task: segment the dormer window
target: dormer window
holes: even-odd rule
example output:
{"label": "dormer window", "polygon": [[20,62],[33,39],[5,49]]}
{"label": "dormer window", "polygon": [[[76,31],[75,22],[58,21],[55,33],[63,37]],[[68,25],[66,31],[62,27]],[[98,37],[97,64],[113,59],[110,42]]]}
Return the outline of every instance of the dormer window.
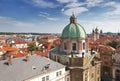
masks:
{"label": "dormer window", "polygon": [[76,43],[72,43],[72,50],[75,50],[73,51],[77,50],[76,45]]}

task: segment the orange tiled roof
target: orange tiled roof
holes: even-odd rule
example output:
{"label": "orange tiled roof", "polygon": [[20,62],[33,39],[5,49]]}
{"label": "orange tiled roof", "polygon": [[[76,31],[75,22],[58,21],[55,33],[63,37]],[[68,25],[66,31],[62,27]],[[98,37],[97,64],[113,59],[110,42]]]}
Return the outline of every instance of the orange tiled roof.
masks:
{"label": "orange tiled roof", "polygon": [[101,37],[94,42],[94,43],[105,44],[109,42],[116,41],[120,40],[119,39],[119,37],[117,36],[99,36]]}
{"label": "orange tiled roof", "polygon": [[22,53],[18,53],[13,56],[16,58],[23,57],[25,55]]}
{"label": "orange tiled roof", "polygon": [[115,51],[116,50],[112,47],[111,46],[99,45],[100,53],[113,54]]}
{"label": "orange tiled roof", "polygon": [[25,44],[26,42],[22,40],[15,40],[15,44]]}
{"label": "orange tiled roof", "polygon": [[36,44],[36,42],[29,42],[26,44]]}
{"label": "orange tiled roof", "polygon": [[8,51],[18,51],[18,48],[14,47],[4,47],[3,50]]}
{"label": "orange tiled roof", "polygon": [[38,51],[34,52],[38,55],[43,56],[48,56],[48,51],[44,52]]}

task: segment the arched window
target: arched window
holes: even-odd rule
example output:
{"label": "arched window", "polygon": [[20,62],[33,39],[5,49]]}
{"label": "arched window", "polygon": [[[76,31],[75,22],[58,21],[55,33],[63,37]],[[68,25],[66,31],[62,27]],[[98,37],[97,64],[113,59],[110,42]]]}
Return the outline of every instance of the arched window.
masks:
{"label": "arched window", "polygon": [[76,43],[72,43],[72,50],[77,50],[76,45]]}
{"label": "arched window", "polygon": [[83,50],[85,50],[85,41],[83,44]]}
{"label": "arched window", "polygon": [[117,69],[115,72],[115,77],[116,75],[115,79],[116,81],[120,81],[120,70]]}
{"label": "arched window", "polygon": [[116,73],[120,73],[120,69],[119,71],[117,68]]}
{"label": "arched window", "polygon": [[64,50],[68,49],[67,48],[67,47],[66,43],[63,43]]}

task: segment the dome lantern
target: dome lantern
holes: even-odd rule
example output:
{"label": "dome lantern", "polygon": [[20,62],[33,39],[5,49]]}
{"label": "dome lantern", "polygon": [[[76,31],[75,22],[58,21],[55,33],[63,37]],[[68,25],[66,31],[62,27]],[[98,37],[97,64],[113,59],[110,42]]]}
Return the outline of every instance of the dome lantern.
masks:
{"label": "dome lantern", "polygon": [[76,23],[76,18],[74,14],[72,14],[72,16],[70,18],[70,23]]}

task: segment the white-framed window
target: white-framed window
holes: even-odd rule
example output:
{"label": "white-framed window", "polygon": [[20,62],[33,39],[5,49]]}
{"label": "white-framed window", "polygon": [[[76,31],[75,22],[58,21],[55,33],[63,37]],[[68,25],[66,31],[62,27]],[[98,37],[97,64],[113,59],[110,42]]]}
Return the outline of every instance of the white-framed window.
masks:
{"label": "white-framed window", "polygon": [[77,44],[76,43],[72,43],[72,49],[73,51],[77,50]]}
{"label": "white-framed window", "polygon": [[83,42],[83,50],[85,50],[85,46],[86,48],[85,43],[85,42]]}
{"label": "white-framed window", "polygon": [[42,81],[49,81],[49,76],[44,76],[43,78],[42,76]]}
{"label": "white-framed window", "polygon": [[59,75],[62,75],[62,71],[59,71]]}
{"label": "white-framed window", "polygon": [[42,77],[42,81],[45,81],[45,77]]}
{"label": "white-framed window", "polygon": [[64,41],[63,46],[64,50],[68,49],[67,48],[67,46],[65,42]]}
{"label": "white-framed window", "polygon": [[62,75],[62,71],[58,71],[57,73],[56,71],[56,76],[61,76]]}
{"label": "white-framed window", "polygon": [[49,81],[49,76],[46,76],[46,81]]}
{"label": "white-framed window", "polygon": [[59,76],[59,72],[56,72],[56,76]]}

